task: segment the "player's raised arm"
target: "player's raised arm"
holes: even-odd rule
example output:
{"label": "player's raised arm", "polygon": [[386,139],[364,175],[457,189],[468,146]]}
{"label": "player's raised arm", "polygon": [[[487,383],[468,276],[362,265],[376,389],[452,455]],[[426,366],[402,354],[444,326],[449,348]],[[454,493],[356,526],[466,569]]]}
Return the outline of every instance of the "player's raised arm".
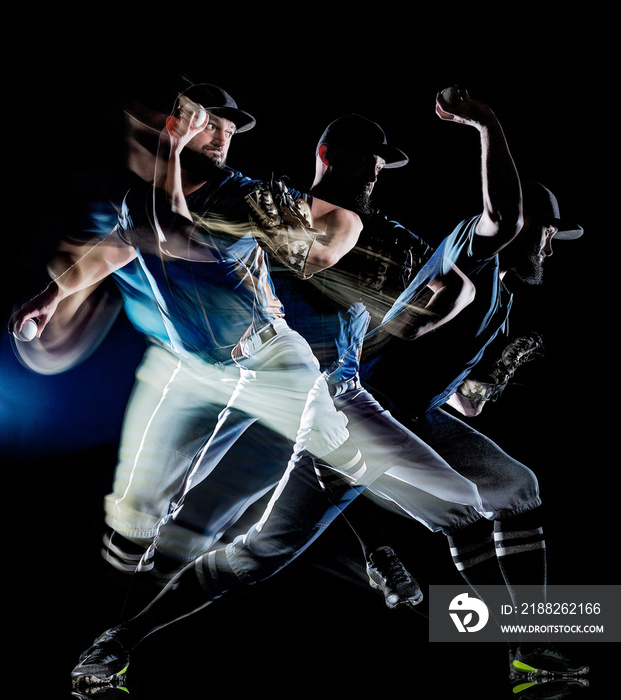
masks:
{"label": "player's raised arm", "polygon": [[509,243],[519,232],[523,226],[522,195],[519,177],[502,128],[496,116],[489,106],[472,98],[465,89],[453,87],[444,90],[436,96],[436,112],[441,119],[469,125],[477,129],[480,133],[481,147],[481,170],[483,205],[483,211],[475,232],[479,236],[488,238],[493,252],[496,252]]}

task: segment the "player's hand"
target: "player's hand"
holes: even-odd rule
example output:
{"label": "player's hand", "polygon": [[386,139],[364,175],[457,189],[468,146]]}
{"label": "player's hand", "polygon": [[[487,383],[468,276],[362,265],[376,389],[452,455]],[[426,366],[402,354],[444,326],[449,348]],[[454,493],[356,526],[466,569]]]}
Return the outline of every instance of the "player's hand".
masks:
{"label": "player's hand", "polygon": [[178,141],[179,145],[183,146],[197,134],[203,131],[209,123],[209,115],[202,107],[186,97],[182,95],[179,99],[179,108],[176,113],[168,118],[166,123],[167,129],[171,139]]}
{"label": "player's hand", "polygon": [[40,338],[41,334],[54,314],[60,301],[55,283],[51,283],[43,292],[21,306],[9,319],[8,329],[10,333],[20,333],[28,320],[33,319],[37,324],[36,338]]}
{"label": "player's hand", "polygon": [[453,121],[477,127],[484,126],[495,120],[495,116],[491,109],[485,104],[474,99],[470,96],[467,90],[458,86],[452,86],[438,93],[436,97],[436,112],[441,119],[448,121]]}

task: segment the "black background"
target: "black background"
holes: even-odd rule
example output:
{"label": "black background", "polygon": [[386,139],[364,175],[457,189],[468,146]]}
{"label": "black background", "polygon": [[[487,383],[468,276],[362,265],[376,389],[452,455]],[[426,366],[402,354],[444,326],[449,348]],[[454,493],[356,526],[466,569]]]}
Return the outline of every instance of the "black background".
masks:
{"label": "black background", "polygon": [[[615,84],[602,27],[583,18],[543,23],[540,17],[457,17],[448,10],[442,22],[398,12],[354,22],[336,20],[327,10],[266,16],[241,17],[239,8],[185,10],[169,26],[164,12],[156,29],[119,18],[103,27],[94,21],[25,37],[4,74],[8,106],[5,130],[10,189],[5,190],[7,218],[3,313],[36,290],[50,233],[72,207],[67,185],[89,169],[116,168],[123,161],[121,97],[178,71],[223,87],[258,120],[255,129],[234,139],[228,163],[248,175],[286,174],[300,190],[312,184],[315,142],[329,121],[351,111],[379,121],[391,142],[409,154],[409,166],[381,174],[375,201],[410,229],[437,241],[462,219],[480,211],[479,143],[475,130],[441,121],[433,110],[437,91],[458,83],[492,107],[501,121],[521,176],[542,181],[558,196],[562,215],[580,222],[586,233],[579,241],[557,242],[541,288],[516,290],[514,328],[535,328],[544,334],[546,356],[524,369],[516,385],[473,424],[538,473],[544,499],[550,583],[615,584],[615,532],[612,528],[618,459],[611,454],[616,363],[612,283],[616,278],[614,200],[610,196],[616,153]],[[510,696],[505,648],[484,644],[429,644],[425,602],[418,611],[388,610],[364,580],[355,541],[346,527],[339,522],[296,563],[243,598],[218,605],[147,640],[131,662],[130,698],[191,697],[215,692],[345,696],[360,692],[439,692],[443,698],[473,687],[482,698]],[[5,489],[4,603],[18,614],[5,630],[11,639],[9,667],[27,669],[17,684],[54,698],[69,697],[68,675],[79,653],[109,621],[98,553],[104,495],[110,485],[123,410],[144,345],[122,316],[98,352],[74,370],[54,377],[35,376],[14,360],[7,333],[0,338],[0,431]],[[406,520],[386,517],[394,529],[394,545],[422,585],[461,582],[450,561],[444,538]],[[591,663],[591,687],[580,694],[590,698],[607,698],[612,644],[571,644],[566,651]]]}

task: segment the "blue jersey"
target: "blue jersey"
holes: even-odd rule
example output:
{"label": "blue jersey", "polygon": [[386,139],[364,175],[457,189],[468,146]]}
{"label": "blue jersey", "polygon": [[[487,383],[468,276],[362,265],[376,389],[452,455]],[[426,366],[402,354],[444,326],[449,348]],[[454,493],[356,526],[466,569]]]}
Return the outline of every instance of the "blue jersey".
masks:
{"label": "blue jersey", "polygon": [[433,255],[400,297],[386,319],[394,315],[402,305],[411,303],[432,278],[446,271],[448,264],[453,263],[469,278],[476,288],[475,299],[450,322],[411,342],[393,337],[382,354],[371,359],[361,370],[361,378],[375,392],[384,396],[406,414],[416,416],[441,405],[451,396],[481,358],[486,348],[497,335],[508,332],[508,319],[513,297],[501,281],[498,255],[487,256],[478,254],[475,245],[475,229],[480,216],[462,222],[436,249]]}
{"label": "blue jersey", "polygon": [[113,277],[121,294],[126,315],[134,328],[152,340],[156,340],[160,343],[169,345],[169,334],[151,290],[147,277],[139,261],[135,261],[114,272]]}
{"label": "blue jersey", "polygon": [[[74,225],[67,233],[66,240],[74,245],[93,246],[93,236],[100,241],[105,239],[113,230],[118,223],[119,211],[127,191],[135,186],[144,187],[144,181],[129,170],[113,180],[102,174],[92,181],[86,181],[84,189],[77,192]],[[125,313],[134,327],[144,335],[162,342],[167,340],[166,329],[144,273],[137,260],[114,272],[112,276],[121,294]]]}
{"label": "blue jersey", "polygon": [[[242,196],[254,184],[252,180],[226,167],[217,180],[211,181],[187,197],[187,204],[199,226],[201,243],[208,254],[209,262],[194,262],[181,259],[164,258],[153,251],[156,232],[154,228],[154,188],[146,183],[132,188],[125,199],[119,220],[119,235],[138,250],[138,266],[127,266],[117,274],[119,285],[126,299],[128,316],[137,328],[182,354],[197,355],[207,360],[229,359],[231,351],[245,332],[258,329],[276,317],[283,316],[282,305],[275,294],[265,253],[252,235],[248,222],[248,211]],[[159,320],[152,314],[156,308]]]}

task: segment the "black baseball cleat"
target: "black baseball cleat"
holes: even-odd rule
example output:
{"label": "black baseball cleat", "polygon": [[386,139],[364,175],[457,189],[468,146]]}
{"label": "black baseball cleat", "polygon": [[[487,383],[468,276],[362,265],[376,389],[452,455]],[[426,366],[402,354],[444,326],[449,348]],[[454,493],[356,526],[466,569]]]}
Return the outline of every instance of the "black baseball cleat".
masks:
{"label": "black baseball cleat", "polygon": [[129,665],[129,653],[120,640],[122,628],[116,627],[105,632],[95,640],[92,646],[80,655],[79,662],[72,671],[71,676],[74,687],[80,690],[89,689],[94,689],[101,686],[118,687]]}
{"label": "black baseball cleat", "polygon": [[366,568],[370,583],[373,588],[381,590],[384,594],[386,604],[389,608],[393,608],[400,604],[411,607],[416,605],[422,601],[423,595],[417,582],[408,572],[391,547],[384,546],[377,549],[369,557]]}
{"label": "black baseball cleat", "polygon": [[78,690],[74,688],[71,694],[72,698],[77,698],[81,700],[130,700],[129,695],[129,691],[125,686],[111,684],[107,685],[82,688]]}
{"label": "black baseball cleat", "polygon": [[511,679],[526,678],[536,678],[544,676],[557,676],[562,678],[581,677],[588,673],[589,667],[583,664],[573,661],[551,646],[544,646],[524,654],[520,649],[510,655],[510,675]]}
{"label": "black baseball cleat", "polygon": [[587,688],[589,684],[588,680],[583,677],[579,677],[566,679],[553,676],[543,676],[539,678],[527,679],[520,679],[512,685],[512,693],[516,700],[564,700],[577,697],[576,691],[581,693],[580,689]]}

